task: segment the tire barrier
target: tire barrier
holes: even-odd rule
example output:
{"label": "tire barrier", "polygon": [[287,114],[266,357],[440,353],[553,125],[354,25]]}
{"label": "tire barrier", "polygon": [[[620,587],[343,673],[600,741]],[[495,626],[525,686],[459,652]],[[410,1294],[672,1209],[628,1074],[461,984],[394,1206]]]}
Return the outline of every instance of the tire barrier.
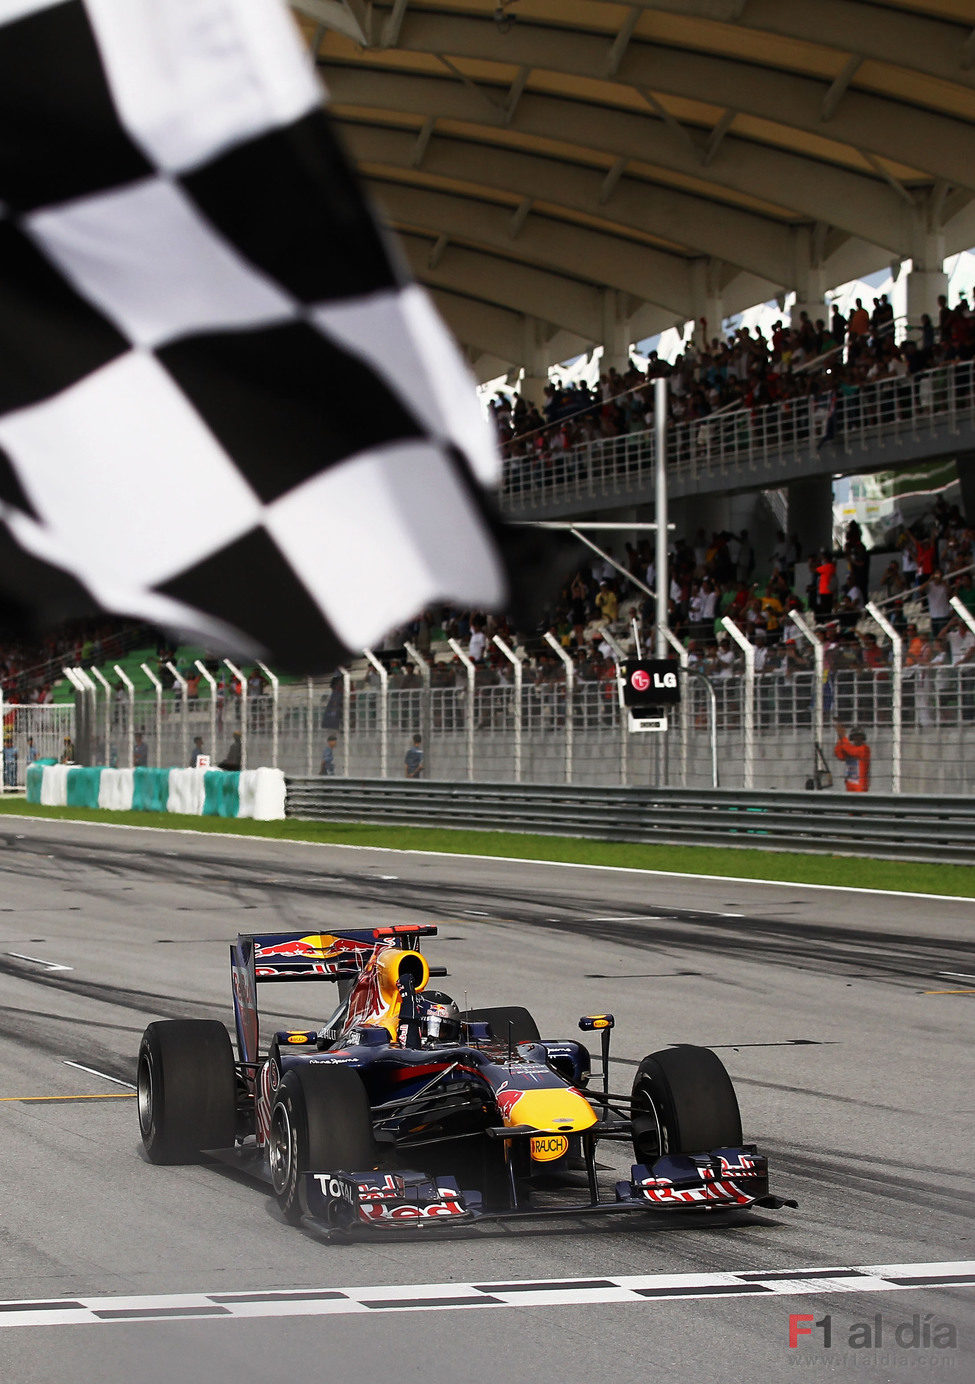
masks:
{"label": "tire barrier", "polygon": [[26,802],[40,805],[80,807],[110,811],[138,811],[266,820],[285,818],[285,781],[282,771],[266,768],[236,772],[213,769],[134,769],[34,764],[27,771]]}

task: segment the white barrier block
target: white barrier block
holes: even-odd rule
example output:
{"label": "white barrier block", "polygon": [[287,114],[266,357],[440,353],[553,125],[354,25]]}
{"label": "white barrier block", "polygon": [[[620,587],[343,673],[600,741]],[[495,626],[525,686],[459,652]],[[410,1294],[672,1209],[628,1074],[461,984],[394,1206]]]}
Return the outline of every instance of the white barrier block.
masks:
{"label": "white barrier block", "polygon": [[263,767],[241,772],[239,783],[239,817],[263,821],[285,819],[285,780],[282,770]]}
{"label": "white barrier block", "polygon": [[99,783],[98,805],[100,809],[115,811],[128,811],[132,809],[134,790],[134,775],[132,769],[118,769],[104,768],[101,772]]}
{"label": "white barrier block", "polygon": [[69,770],[69,766],[63,765],[44,766],[41,790],[41,804],[51,806],[67,806],[67,777]]}
{"label": "white barrier block", "polygon": [[169,787],[167,805],[167,812],[202,816],[205,796],[205,780],[206,768],[189,768],[171,769],[169,773]]}

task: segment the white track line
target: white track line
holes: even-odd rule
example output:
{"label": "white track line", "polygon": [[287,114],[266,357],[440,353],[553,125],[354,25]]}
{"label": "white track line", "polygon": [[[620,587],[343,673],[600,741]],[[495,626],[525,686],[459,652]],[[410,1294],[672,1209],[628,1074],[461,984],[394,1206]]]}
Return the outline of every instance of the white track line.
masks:
{"label": "white track line", "polygon": [[114,1077],[98,1070],[71,1060],[64,1059],[62,1064],[78,1069],[107,1081],[124,1087],[130,1090],[135,1090],[136,1088],[134,1084]]}
{"label": "white track line", "polygon": [[0,1301],[0,1328],[21,1326],[38,1327],[165,1321],[208,1318],[241,1319],[467,1309],[490,1307],[565,1307],[596,1303],[650,1303],[657,1301],[739,1297],[808,1297],[840,1294],[975,1287],[975,1260],[948,1262],[606,1277],[602,1278],[403,1285],[113,1297]]}
{"label": "white track line", "polygon": [[41,966],[47,971],[71,971],[75,968],[64,964],[56,963],[23,954],[8,952],[7,955],[14,958],[24,960]]}

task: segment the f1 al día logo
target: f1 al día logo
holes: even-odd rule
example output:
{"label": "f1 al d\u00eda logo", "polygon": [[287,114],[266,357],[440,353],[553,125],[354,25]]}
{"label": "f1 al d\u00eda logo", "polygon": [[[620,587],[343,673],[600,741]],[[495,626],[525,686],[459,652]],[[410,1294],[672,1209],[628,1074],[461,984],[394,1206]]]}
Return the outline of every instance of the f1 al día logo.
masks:
{"label": "f1 al d\u00eda logo", "polygon": [[895,1322],[887,1321],[878,1312],[870,1321],[854,1321],[845,1326],[828,1314],[817,1320],[813,1313],[792,1313],[789,1317],[789,1349],[799,1351],[817,1348],[828,1350],[859,1351],[908,1353],[917,1362],[920,1353],[950,1351],[957,1348],[957,1328],[953,1323],[930,1313],[915,1313],[909,1318]]}

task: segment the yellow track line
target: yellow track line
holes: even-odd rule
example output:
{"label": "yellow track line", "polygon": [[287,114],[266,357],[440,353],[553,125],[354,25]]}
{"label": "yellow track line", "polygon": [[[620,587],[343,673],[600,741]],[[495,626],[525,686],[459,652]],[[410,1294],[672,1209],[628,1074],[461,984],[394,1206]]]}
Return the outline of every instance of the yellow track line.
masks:
{"label": "yellow track line", "polygon": [[950,989],[946,990],[930,990],[922,992],[927,995],[940,995],[944,994],[963,995],[970,995],[975,994],[975,989]]}
{"label": "yellow track line", "polygon": [[136,1092],[126,1093],[94,1094],[90,1095],[46,1096],[0,1097],[0,1102],[18,1102],[23,1103],[34,1102],[49,1103],[67,1101],[106,1100],[119,1100],[136,1098]]}

